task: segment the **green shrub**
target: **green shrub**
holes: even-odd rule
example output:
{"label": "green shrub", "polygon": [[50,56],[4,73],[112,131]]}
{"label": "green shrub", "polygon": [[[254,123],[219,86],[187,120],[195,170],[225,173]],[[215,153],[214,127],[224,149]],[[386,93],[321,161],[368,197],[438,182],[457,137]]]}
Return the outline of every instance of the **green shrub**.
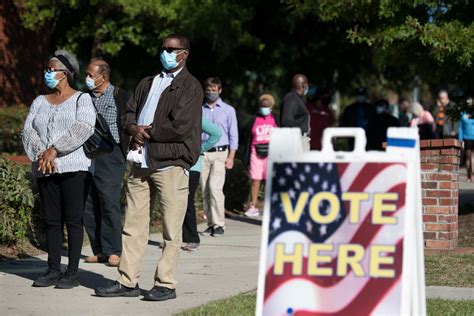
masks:
{"label": "green shrub", "polygon": [[21,244],[25,242],[30,234],[32,223],[32,214],[35,203],[35,197],[31,185],[31,172],[29,172],[29,166],[23,166],[12,162],[4,158],[0,158],[0,243],[8,245]]}
{"label": "green shrub", "polygon": [[0,152],[6,153],[19,154],[25,153],[24,151],[21,139],[21,131],[23,127],[29,109],[23,105],[18,106],[0,107]]}

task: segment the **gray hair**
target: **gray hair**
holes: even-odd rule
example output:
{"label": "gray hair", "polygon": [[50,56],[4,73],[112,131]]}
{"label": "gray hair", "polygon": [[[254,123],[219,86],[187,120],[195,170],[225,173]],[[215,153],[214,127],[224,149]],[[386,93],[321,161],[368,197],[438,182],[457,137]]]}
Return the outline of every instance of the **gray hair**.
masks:
{"label": "gray hair", "polygon": [[419,117],[424,110],[422,105],[418,102],[413,102],[411,105],[410,112]]}
{"label": "gray hair", "polygon": [[[71,78],[72,79],[75,75],[79,73],[79,64],[77,59],[75,55],[65,50],[59,50],[55,51],[54,56],[50,59],[57,61],[62,64],[68,73],[68,74]],[[60,59],[55,56],[62,55],[69,63],[71,67],[67,67]],[[72,70],[70,69],[72,66]]]}

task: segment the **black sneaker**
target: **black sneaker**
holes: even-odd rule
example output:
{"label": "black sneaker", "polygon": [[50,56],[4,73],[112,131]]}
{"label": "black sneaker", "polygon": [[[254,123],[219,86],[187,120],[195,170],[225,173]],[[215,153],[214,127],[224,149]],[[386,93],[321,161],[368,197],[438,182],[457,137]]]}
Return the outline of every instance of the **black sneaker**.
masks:
{"label": "black sneaker", "polygon": [[115,280],[114,282],[111,282],[104,287],[96,289],[95,294],[100,297],[138,297],[140,294],[140,290],[138,284],[133,288],[128,287],[124,286]]}
{"label": "black sneaker", "polygon": [[171,289],[164,287],[158,286],[154,286],[152,289],[145,294],[143,299],[149,301],[164,301],[169,299],[173,299],[177,298],[175,289]]}
{"label": "black sneaker", "polygon": [[67,270],[66,272],[62,278],[58,281],[55,287],[55,288],[60,289],[70,289],[76,287],[80,285],[79,276],[78,278],[77,273],[71,273]]}
{"label": "black sneaker", "polygon": [[34,287],[47,287],[51,286],[56,285],[58,281],[61,277],[61,272],[59,271],[49,270],[48,268],[48,271],[42,276],[35,280],[33,284],[31,285]]}
{"label": "black sneaker", "polygon": [[212,236],[214,232],[214,228],[210,226],[204,231],[200,233],[202,234],[200,235],[207,236]]}
{"label": "black sneaker", "polygon": [[215,228],[213,232],[212,237],[222,237],[224,234],[224,229],[222,227],[219,227]]}

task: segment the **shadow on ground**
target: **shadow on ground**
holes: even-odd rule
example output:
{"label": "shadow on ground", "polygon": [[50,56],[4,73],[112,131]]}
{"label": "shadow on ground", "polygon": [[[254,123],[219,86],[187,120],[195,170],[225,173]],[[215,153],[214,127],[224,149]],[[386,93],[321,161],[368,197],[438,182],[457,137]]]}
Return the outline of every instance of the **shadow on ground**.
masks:
{"label": "shadow on ground", "polygon": [[[46,261],[36,257],[30,257],[22,260],[9,260],[0,262],[0,273],[11,274],[30,280],[32,284],[33,281],[45,273],[48,268]],[[78,273],[80,279],[81,285],[92,290],[102,286],[113,280],[106,278],[102,275],[89,271],[80,268]],[[66,270],[67,266],[62,263],[61,268],[63,272]],[[62,255],[67,257],[67,251]],[[84,264],[81,260],[80,265]]]}

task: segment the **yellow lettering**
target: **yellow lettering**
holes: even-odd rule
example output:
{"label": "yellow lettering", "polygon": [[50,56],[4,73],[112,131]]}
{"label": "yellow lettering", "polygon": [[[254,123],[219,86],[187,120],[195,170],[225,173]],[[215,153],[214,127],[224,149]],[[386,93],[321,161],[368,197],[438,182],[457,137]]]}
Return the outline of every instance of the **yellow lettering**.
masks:
{"label": "yellow lettering", "polygon": [[396,224],[398,219],[394,216],[384,216],[383,212],[393,212],[397,209],[395,203],[384,203],[388,201],[395,202],[398,200],[398,193],[375,193],[373,200],[372,223],[381,225],[388,224]]}
{"label": "yellow lettering", "polygon": [[350,208],[349,212],[350,216],[349,219],[350,223],[354,224],[359,222],[360,220],[360,205],[362,201],[363,201],[369,200],[369,194],[367,193],[355,192],[344,192],[342,195],[342,200],[351,202],[350,203]]}
{"label": "yellow lettering", "polygon": [[[364,258],[365,250],[363,246],[356,244],[343,244],[339,246],[338,254],[337,271],[337,276],[346,276],[348,273],[348,266],[351,266],[353,272],[355,276],[359,277],[363,277],[365,274],[361,264],[362,259]],[[353,255],[349,256],[349,252],[353,252]]]}
{"label": "yellow lettering", "polygon": [[275,256],[274,269],[273,271],[274,275],[282,275],[284,271],[284,266],[286,262],[292,265],[292,275],[301,275],[303,267],[303,244],[301,243],[294,244],[293,253],[286,254],[285,249],[285,243],[277,243],[275,246]]}
{"label": "yellow lettering", "polygon": [[332,259],[331,255],[323,255],[318,252],[323,251],[332,251],[335,247],[331,244],[311,244],[309,247],[308,264],[307,271],[308,275],[315,276],[332,276],[333,272],[332,268],[328,267],[324,268],[319,267],[317,263],[329,263]]}
{"label": "yellow lettering", "polygon": [[395,253],[395,245],[371,245],[370,265],[370,269],[369,269],[371,277],[384,278],[392,278],[396,275],[394,269],[381,269],[380,266],[382,264],[394,264],[394,256],[383,256],[382,253]]}
{"label": "yellow lettering", "polygon": [[297,223],[299,220],[301,216],[304,209],[304,207],[307,202],[309,197],[309,193],[307,192],[303,192],[299,195],[298,200],[294,209],[293,208],[289,195],[287,192],[283,192],[279,195],[281,196],[282,203],[286,218],[288,223]]}
{"label": "yellow lettering", "polygon": [[[334,194],[330,192],[320,192],[312,197],[310,204],[310,215],[313,220],[317,223],[324,224],[328,224],[332,222],[337,218],[340,208],[340,203],[338,197]],[[322,200],[327,200],[329,203],[329,209],[326,215],[320,213],[319,206]]]}

